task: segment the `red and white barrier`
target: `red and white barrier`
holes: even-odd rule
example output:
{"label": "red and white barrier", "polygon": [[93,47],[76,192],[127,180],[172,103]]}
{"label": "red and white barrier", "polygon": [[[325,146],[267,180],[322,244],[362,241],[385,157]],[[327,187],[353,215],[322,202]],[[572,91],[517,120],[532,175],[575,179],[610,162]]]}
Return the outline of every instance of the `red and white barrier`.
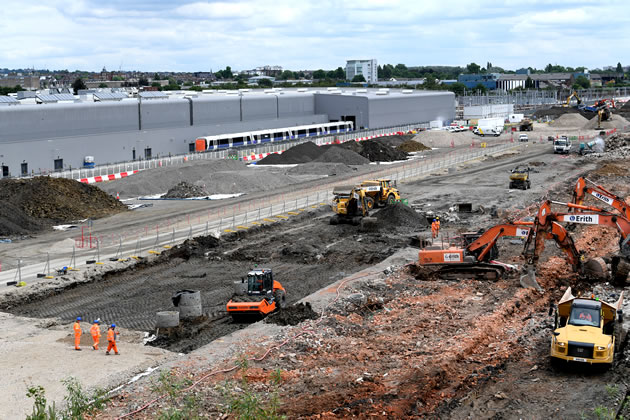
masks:
{"label": "red and white barrier", "polygon": [[260,160],[272,154],[280,154],[284,151],[280,151],[278,152],[264,153],[258,154],[254,154],[242,157],[243,162],[244,161],[253,161]]}
{"label": "red and white barrier", "polygon": [[109,181],[124,178],[131,175],[135,174],[139,172],[138,170],[133,170],[135,171],[130,171],[113,174],[106,175],[87,178],[83,178],[79,180],[82,183],[90,184],[95,183]]}

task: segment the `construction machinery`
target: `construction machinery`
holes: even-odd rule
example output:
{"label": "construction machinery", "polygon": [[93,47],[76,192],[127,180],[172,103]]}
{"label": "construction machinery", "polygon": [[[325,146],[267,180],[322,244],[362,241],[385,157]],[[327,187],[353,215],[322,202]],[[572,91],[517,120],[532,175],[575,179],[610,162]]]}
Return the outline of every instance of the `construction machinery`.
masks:
{"label": "construction machinery", "polygon": [[615,353],[619,348],[625,337],[625,332],[623,326],[623,291],[615,303],[603,302],[592,295],[587,297],[576,297],[572,295],[571,289],[569,286],[556,306],[554,316],[554,328],[551,339],[550,354],[553,362],[557,363],[561,361],[594,364],[612,365]]}
{"label": "construction machinery", "polygon": [[365,192],[367,208],[370,209],[379,206],[391,205],[400,200],[400,194],[395,183],[390,179],[378,179],[374,180],[370,180],[364,181],[360,184],[360,188]]}
{"label": "construction machinery", "polygon": [[455,245],[449,243],[446,247],[440,246],[428,246],[419,251],[419,266],[434,267],[435,272],[441,279],[455,279],[463,277],[472,277],[478,279],[487,279],[494,280],[503,276],[514,267],[493,260],[498,257],[497,241],[502,237],[528,237],[533,222],[519,222],[504,224],[494,226],[481,233],[465,233],[456,239],[459,243]]}
{"label": "construction machinery", "polygon": [[531,168],[526,165],[520,165],[515,168],[511,170],[509,188],[510,189],[519,189],[526,190],[531,188],[531,183],[530,176]]}
{"label": "construction machinery", "polygon": [[519,124],[519,131],[533,131],[533,123],[531,119],[527,118],[523,118]]}
{"label": "construction machinery", "polygon": [[[582,177],[579,177],[576,183],[573,194],[573,204],[582,205],[587,194],[591,195],[601,201],[616,209],[622,215],[627,219],[630,220],[630,205],[627,204],[624,199],[607,190],[603,186],[599,185],[594,182]],[[592,185],[593,186],[587,186],[587,182]]]}
{"label": "construction machinery", "polygon": [[582,102],[578,95],[576,91],[575,91],[567,98],[566,102],[565,107],[569,107],[571,105],[571,101],[574,97],[575,98],[577,102],[577,106],[579,106],[583,103]]}
{"label": "construction machinery", "polygon": [[[630,264],[628,260],[630,253],[630,221],[623,216],[609,213],[600,208],[568,203],[546,200],[540,207],[534,223],[534,234],[527,238],[523,254],[527,261],[527,275],[531,283],[535,282],[535,265],[544,248],[544,238],[554,239],[560,248],[566,253],[574,271],[584,267],[581,254],[576,250],[572,240],[560,222],[583,224],[608,226],[616,229],[620,235],[619,246],[619,254],[613,256],[610,261],[613,280],[623,285],[630,271]],[[605,260],[600,263],[597,258],[586,262],[591,275],[604,276],[606,271]],[[581,212],[552,212],[551,204],[561,205]],[[532,238],[534,238],[535,247],[531,249]]]}
{"label": "construction machinery", "polygon": [[333,199],[331,207],[335,214],[330,218],[330,224],[334,225],[342,223],[365,226],[376,224],[376,219],[369,216],[369,207],[366,192],[361,186],[335,186],[333,190]]}
{"label": "construction machinery", "polygon": [[282,309],[286,307],[286,301],[285,290],[279,282],[273,279],[273,274],[272,269],[266,268],[255,268],[240,280],[234,283],[234,295],[226,305],[227,311],[234,319],[250,316],[265,316],[278,309]]}

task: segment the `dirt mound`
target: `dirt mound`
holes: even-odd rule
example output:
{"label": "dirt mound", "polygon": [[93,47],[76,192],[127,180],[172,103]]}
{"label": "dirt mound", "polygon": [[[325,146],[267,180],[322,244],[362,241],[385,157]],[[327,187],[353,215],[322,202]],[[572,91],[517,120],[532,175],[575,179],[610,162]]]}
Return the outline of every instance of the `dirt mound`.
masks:
{"label": "dirt mound", "polygon": [[565,113],[554,120],[550,125],[557,128],[581,128],[587,123],[587,119],[578,113]]}
{"label": "dirt mound", "polygon": [[610,162],[605,164],[593,172],[593,174],[609,177],[610,176],[627,176],[629,171],[626,165],[622,163]]}
{"label": "dirt mound", "polygon": [[367,140],[360,142],[348,142],[341,145],[344,147],[354,151],[373,162],[388,162],[401,160],[405,160],[409,157],[406,152],[399,150],[384,143],[378,139],[373,140]]}
{"label": "dirt mound", "polygon": [[357,169],[342,163],[308,162],[310,163],[301,164],[287,170],[287,174],[294,175],[308,175],[329,176],[333,176],[352,172]]}
{"label": "dirt mound", "polygon": [[[623,129],[628,126],[630,126],[630,122],[620,115],[612,114],[610,119],[607,121],[601,121],[601,128],[606,130],[611,129]],[[598,126],[598,118],[594,118],[584,124],[583,127],[585,129],[596,129]]]}
{"label": "dirt mound", "polygon": [[257,165],[282,164],[296,164],[309,162],[317,158],[323,154],[323,150],[312,142],[308,142],[292,147],[281,154],[273,154],[266,157],[258,162]]}
{"label": "dirt mound", "polygon": [[396,134],[396,135],[380,137],[377,139],[383,143],[393,147],[397,147],[406,142],[410,140],[415,136],[411,134]]}
{"label": "dirt mound", "polygon": [[378,227],[382,229],[388,229],[403,228],[422,229],[427,227],[428,223],[426,218],[412,209],[412,208],[401,203],[396,203],[396,204],[383,208],[375,215],[378,220]]}
{"label": "dirt mound", "polygon": [[296,325],[304,321],[312,319],[316,319],[320,316],[312,309],[310,302],[300,303],[295,305],[289,306],[272,314],[265,319],[265,322],[284,326],[289,325]]}
{"label": "dirt mound", "polygon": [[313,160],[313,162],[338,163],[343,163],[347,165],[362,165],[370,162],[370,160],[354,151],[337,145],[333,145],[326,148],[324,152],[320,156]]}
{"label": "dirt mound", "polygon": [[207,191],[203,187],[191,184],[185,181],[182,181],[167,191],[163,198],[186,198],[201,197],[209,195]]}
{"label": "dirt mound", "polygon": [[431,148],[426,146],[423,144],[417,141],[411,140],[409,140],[397,146],[397,149],[408,153],[413,152],[429,150],[431,150]]}
{"label": "dirt mound", "polygon": [[90,218],[98,218],[118,213],[127,210],[127,207],[95,186],[84,184],[74,180],[60,178],[42,177],[37,177],[30,179],[11,180],[13,179],[0,180],[0,236],[22,235],[37,232],[56,224]]}

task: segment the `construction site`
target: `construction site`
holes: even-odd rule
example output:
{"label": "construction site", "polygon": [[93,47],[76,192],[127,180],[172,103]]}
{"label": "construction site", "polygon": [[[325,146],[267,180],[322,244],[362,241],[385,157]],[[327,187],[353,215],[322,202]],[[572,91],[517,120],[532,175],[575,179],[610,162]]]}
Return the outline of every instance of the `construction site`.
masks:
{"label": "construction site", "polygon": [[[91,418],[393,418],[517,419],[524,418],[627,418],[630,414],[630,348],[626,345],[630,226],[630,129],[625,106],[619,106],[605,119],[566,106],[536,110],[527,141],[520,141],[516,130],[484,138],[467,131],[426,130],[326,145],[305,142],[252,163],[231,159],[197,160],[141,171],[121,179],[88,185],[72,180],[44,177],[0,180],[0,317],[3,354],[0,417],[21,419],[33,411],[33,400],[26,397],[28,387],[43,386],[49,403],[64,404],[64,378],[75,377],[86,390],[105,389],[108,401]],[[90,323],[117,324],[119,357],[92,350]],[[596,307],[603,320],[587,334],[575,332],[567,307]],[[72,325],[78,316],[83,319],[82,352],[74,352]],[[555,153],[558,139],[573,141],[567,154]],[[590,345],[590,357],[578,354]]]}

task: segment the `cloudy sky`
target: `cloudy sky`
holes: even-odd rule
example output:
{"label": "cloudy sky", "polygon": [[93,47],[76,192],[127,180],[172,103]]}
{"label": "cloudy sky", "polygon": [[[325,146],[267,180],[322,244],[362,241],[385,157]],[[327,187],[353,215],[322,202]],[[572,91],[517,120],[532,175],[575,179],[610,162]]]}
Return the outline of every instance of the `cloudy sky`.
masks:
{"label": "cloudy sky", "polygon": [[109,70],[174,71],[216,71],[228,65],[237,70],[266,65],[278,65],[290,69],[330,69],[345,65],[345,60],[355,58],[376,58],[379,63],[415,65],[465,65],[473,61],[485,66],[486,62],[509,69],[531,66],[539,68],[549,63],[575,67],[583,65],[590,68],[630,63],[630,39],[627,28],[630,21],[630,0],[593,1],[589,0],[250,0],[239,1],[147,0],[3,0],[0,18],[0,67],[99,70],[104,66]]}

